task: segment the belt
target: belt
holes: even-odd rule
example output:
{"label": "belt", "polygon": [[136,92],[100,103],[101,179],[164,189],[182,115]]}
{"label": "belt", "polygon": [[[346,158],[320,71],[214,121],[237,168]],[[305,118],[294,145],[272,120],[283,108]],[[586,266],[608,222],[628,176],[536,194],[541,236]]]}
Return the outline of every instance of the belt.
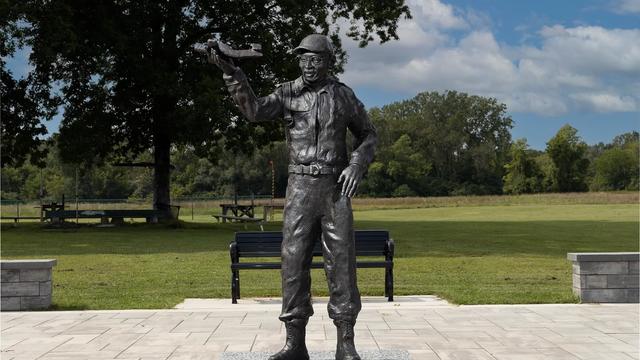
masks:
{"label": "belt", "polygon": [[310,165],[288,165],[288,173],[299,174],[303,174],[316,176],[319,175],[324,175],[339,174],[343,168],[339,167],[326,166],[322,166],[315,164]]}

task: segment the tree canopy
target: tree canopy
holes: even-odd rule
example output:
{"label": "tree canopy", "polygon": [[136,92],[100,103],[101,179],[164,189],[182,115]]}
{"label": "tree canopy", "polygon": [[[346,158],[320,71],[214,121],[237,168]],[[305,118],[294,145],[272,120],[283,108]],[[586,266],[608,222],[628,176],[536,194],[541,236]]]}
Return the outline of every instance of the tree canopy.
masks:
{"label": "tree canopy", "polygon": [[505,165],[506,173],[504,177],[504,192],[511,194],[536,193],[542,191],[543,185],[544,175],[528,148],[526,139],[517,139],[511,146],[510,155],[511,161]]}
{"label": "tree canopy", "polygon": [[445,93],[431,92],[422,93],[411,99],[372,109],[369,114],[379,132],[379,149],[375,162],[371,165],[368,176],[363,183],[362,191],[380,196],[419,195],[482,194],[501,193],[504,165],[510,148],[512,120],[506,113],[506,106],[494,99],[450,91]]}
{"label": "tree canopy", "polygon": [[639,139],[640,137],[637,130],[616,136],[611,144],[605,145],[605,149],[599,157],[595,159],[593,163],[594,171],[594,178],[591,187],[594,190],[638,190],[640,184],[638,180],[639,176],[640,143]]}
{"label": "tree canopy", "polygon": [[553,138],[548,141],[546,150],[552,161],[554,166],[552,175],[553,185],[553,190],[561,192],[580,191],[585,191],[587,188],[587,170],[589,166],[589,161],[586,157],[587,145],[577,134],[577,130],[571,126],[567,124],[560,129]]}
{"label": "tree canopy", "polygon": [[[30,59],[33,69],[24,87],[33,94],[32,100],[43,111],[24,115],[22,119],[50,118],[61,101],[65,108],[58,143],[64,161],[81,162],[109,159],[131,159],[152,148],[154,159],[154,206],[165,209],[170,201],[170,148],[177,145],[191,146],[199,155],[215,159],[214,144],[224,138],[226,146],[248,150],[283,136],[278,125],[254,126],[238,120],[239,115],[225,91],[219,71],[193,52],[192,46],[218,33],[220,40],[241,48],[253,42],[262,43],[265,56],[261,60],[241,64],[257,93],[267,93],[277,83],[297,76],[297,67],[289,53],[305,35],[315,32],[328,34],[336,46],[340,66],[345,58],[338,34],[340,20],[352,23],[346,34],[365,46],[376,35],[383,42],[397,38],[397,22],[402,16],[409,17],[409,11],[403,0],[381,1],[356,0],[312,1],[223,1],[201,0],[143,1],[25,0],[4,5],[11,15],[3,20],[3,29],[22,44],[32,48]],[[32,126],[39,135],[39,122]],[[17,153],[7,153],[16,159]],[[3,135],[3,158],[5,142]]]}

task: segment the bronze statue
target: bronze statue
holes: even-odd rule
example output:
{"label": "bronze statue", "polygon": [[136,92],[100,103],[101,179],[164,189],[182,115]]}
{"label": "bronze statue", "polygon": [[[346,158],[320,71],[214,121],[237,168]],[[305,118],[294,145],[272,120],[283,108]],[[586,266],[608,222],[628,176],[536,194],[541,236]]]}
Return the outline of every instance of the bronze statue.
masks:
{"label": "bronze statue", "polygon": [[[217,65],[224,73],[223,77],[231,94],[240,110],[249,121],[274,121],[284,118],[290,165],[284,213],[282,255],[282,283],[283,301],[280,319],[286,326],[286,343],[281,351],[270,357],[270,360],[297,360],[310,359],[305,344],[305,328],[309,318],[313,313],[310,288],[310,267],[314,242],[321,241],[330,296],[328,312],[338,330],[336,360],[360,359],[354,345],[354,325],[362,305],[356,281],[356,265],[351,200],[374,155],[377,139],[375,130],[362,103],[358,100],[351,89],[329,74],[335,61],[334,48],[325,35],[313,34],[304,38],[293,52],[297,54],[302,76],[294,80],[278,85],[273,93],[264,97],[256,97],[242,70],[234,64],[230,57],[215,51],[208,51],[209,62]],[[354,136],[356,141],[351,157],[347,155],[347,128]]]}

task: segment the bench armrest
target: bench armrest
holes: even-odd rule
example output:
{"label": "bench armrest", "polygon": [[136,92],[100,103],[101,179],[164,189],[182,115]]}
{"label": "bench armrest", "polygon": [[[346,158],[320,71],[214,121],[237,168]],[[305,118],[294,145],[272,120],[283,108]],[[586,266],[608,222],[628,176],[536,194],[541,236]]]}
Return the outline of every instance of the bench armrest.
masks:
{"label": "bench armrest", "polygon": [[237,248],[237,243],[235,240],[230,243],[229,247],[231,262],[232,264],[237,263],[239,262],[239,258]]}
{"label": "bench armrest", "polygon": [[394,256],[395,246],[394,240],[391,238],[389,238],[386,243],[386,251],[385,258],[388,260],[392,260]]}

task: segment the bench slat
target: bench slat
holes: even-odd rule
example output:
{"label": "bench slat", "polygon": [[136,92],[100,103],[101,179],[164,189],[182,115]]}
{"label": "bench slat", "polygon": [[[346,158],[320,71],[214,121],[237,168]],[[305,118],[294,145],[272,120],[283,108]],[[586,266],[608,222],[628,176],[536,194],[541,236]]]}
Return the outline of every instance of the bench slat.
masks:
{"label": "bench slat", "polygon": [[[240,263],[232,264],[231,268],[234,270],[249,270],[253,269],[257,270],[264,269],[281,269],[281,263],[257,263],[254,262],[250,263]],[[381,261],[377,262],[356,262],[356,267],[361,268],[381,268],[392,267],[393,263],[392,261]],[[316,269],[320,269],[324,268],[324,262],[314,262],[311,264],[311,268]]]}

